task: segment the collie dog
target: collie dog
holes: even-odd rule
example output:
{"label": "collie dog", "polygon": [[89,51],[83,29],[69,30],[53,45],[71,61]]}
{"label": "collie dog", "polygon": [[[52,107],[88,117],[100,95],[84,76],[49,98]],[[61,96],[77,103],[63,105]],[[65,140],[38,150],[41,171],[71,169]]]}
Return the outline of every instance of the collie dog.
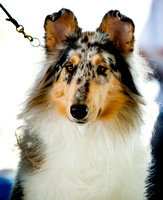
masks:
{"label": "collie dog", "polygon": [[10,198],[12,200],[128,200],[142,200],[146,199],[146,178],[148,175],[148,166],[151,160],[150,151],[150,140],[153,127],[156,116],[152,110],[153,108],[145,98],[141,89],[146,83],[149,71],[134,50],[134,25],[133,21],[116,10],[108,12],[95,32],[82,32],[73,13],[67,9],[63,9],[58,12],[46,17],[45,24],[45,43],[46,61],[44,66],[29,93],[23,110],[20,117],[24,124],[20,127],[21,133],[18,137],[18,144],[21,151],[21,158],[17,174]]}

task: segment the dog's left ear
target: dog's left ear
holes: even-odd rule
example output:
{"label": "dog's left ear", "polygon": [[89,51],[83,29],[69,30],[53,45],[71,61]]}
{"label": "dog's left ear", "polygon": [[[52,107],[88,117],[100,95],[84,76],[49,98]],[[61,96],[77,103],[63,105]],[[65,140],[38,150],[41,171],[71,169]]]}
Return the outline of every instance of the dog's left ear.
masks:
{"label": "dog's left ear", "polygon": [[66,9],[61,9],[60,11],[51,15],[49,15],[46,17],[44,26],[45,30],[45,43],[47,51],[51,51],[52,50],[58,45],[62,43],[66,38],[66,36],[67,36],[72,33],[78,29],[78,24],[76,18],[72,12],[70,10]]}
{"label": "dog's left ear", "polygon": [[133,50],[134,36],[134,25],[133,21],[129,18],[123,15],[117,10],[113,11],[109,11],[104,17],[98,29],[99,30],[103,32],[107,33],[111,41],[113,42],[123,55],[126,55]]}

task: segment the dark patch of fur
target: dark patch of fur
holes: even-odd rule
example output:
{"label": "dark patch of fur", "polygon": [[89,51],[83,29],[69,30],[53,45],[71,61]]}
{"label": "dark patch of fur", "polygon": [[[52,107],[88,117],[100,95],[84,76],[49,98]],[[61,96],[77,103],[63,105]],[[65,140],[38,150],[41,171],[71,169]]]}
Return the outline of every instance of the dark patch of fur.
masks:
{"label": "dark patch of fur", "polygon": [[86,34],[83,39],[80,41],[83,43],[87,43],[88,41],[88,36]]}
{"label": "dark patch of fur", "polygon": [[89,91],[89,82],[86,82],[84,86],[86,93],[90,92]]}
{"label": "dark patch of fur", "polygon": [[16,135],[17,140],[17,144],[19,148],[21,151],[21,161],[19,164],[19,169],[16,176],[15,181],[13,184],[12,191],[11,190],[10,200],[22,200],[24,199],[23,188],[23,181],[21,178],[21,174],[23,173],[30,172],[32,173],[37,170],[40,169],[44,161],[44,155],[42,154],[44,147],[43,149],[43,144],[40,140],[36,135],[29,134],[28,130],[24,130],[24,128],[22,127],[20,128],[19,129],[19,135]]}
{"label": "dark patch of fur", "polygon": [[21,168],[19,166],[19,170],[15,179],[15,182],[13,184],[10,196],[10,200],[23,200],[23,195],[24,197],[23,192],[23,185],[22,185],[23,183],[21,179],[20,174],[23,172],[20,172]]}
{"label": "dark patch of fur", "polygon": [[74,32],[72,33],[67,36],[65,42],[64,40],[64,45],[68,46],[66,47],[72,50],[73,48],[75,50],[79,48],[78,44],[77,46],[77,41],[78,41],[80,37],[81,39],[82,30],[83,29],[79,28]]}
{"label": "dark patch of fur", "polygon": [[59,65],[55,65],[55,66],[52,65],[47,71],[44,79],[45,79],[44,83],[44,87],[43,88],[45,89],[50,87],[54,84],[53,83],[57,81],[59,77],[59,73],[60,67]]}
{"label": "dark patch of fur", "polygon": [[20,135],[16,135],[17,139],[17,144],[19,148],[21,151],[21,166],[25,171],[30,170],[34,171],[40,169],[42,165],[44,162],[44,155],[41,153],[44,152],[43,142],[36,136],[38,135],[33,134],[27,130],[22,127],[20,127],[21,131]]}

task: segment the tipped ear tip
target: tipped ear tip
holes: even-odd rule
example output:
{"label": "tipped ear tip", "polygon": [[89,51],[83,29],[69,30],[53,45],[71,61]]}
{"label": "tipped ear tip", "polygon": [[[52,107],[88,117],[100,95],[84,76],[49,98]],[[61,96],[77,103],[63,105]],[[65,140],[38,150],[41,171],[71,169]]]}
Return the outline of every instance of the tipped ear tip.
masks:
{"label": "tipped ear tip", "polygon": [[[126,22],[126,26],[128,24],[129,26],[129,24],[131,25],[133,29],[132,30],[134,33],[135,27],[133,20],[128,17],[127,16],[122,14],[119,10],[109,10],[111,11],[107,12],[103,18],[103,19],[100,25],[99,29],[99,31],[102,26],[102,24],[105,20],[105,22],[111,22],[111,20],[114,24],[115,22],[118,23],[118,21],[121,22],[125,22],[124,25]],[[104,24],[107,25],[107,24],[108,23]]]}
{"label": "tipped ear tip", "polygon": [[58,20],[61,16],[63,14],[67,13],[68,14],[72,13],[73,14],[71,10],[63,8],[60,10],[59,11],[47,16],[45,19],[45,21],[49,20],[53,22]]}
{"label": "tipped ear tip", "polygon": [[58,20],[62,14],[63,10],[62,12],[62,8],[61,10],[50,15],[48,15],[45,19],[45,23],[48,19],[49,20],[53,22]]}
{"label": "tipped ear tip", "polygon": [[67,17],[67,21],[70,19],[74,20],[75,23],[78,24],[77,21],[77,20],[74,14],[71,10],[63,8],[57,12],[54,13],[47,16],[46,16],[44,24],[44,29],[48,21],[55,22],[59,20],[61,18],[65,20],[65,22]]}
{"label": "tipped ear tip", "polygon": [[119,10],[113,10],[109,11],[106,15],[108,14],[110,17],[115,17],[119,19],[121,21],[125,22],[129,22],[133,24],[134,26],[134,24],[133,20],[128,17],[127,16],[122,14]]}
{"label": "tipped ear tip", "polygon": [[116,17],[118,13],[119,15],[120,11],[118,10],[112,10],[108,11],[107,15],[108,14],[113,17]]}

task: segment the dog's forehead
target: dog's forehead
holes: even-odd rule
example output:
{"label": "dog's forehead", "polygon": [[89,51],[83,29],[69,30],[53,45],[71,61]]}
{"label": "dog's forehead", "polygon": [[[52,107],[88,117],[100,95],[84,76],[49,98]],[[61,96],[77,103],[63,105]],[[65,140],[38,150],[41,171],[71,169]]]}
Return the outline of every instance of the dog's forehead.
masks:
{"label": "dog's forehead", "polygon": [[93,62],[93,59],[99,59],[99,56],[95,56],[96,54],[100,55],[100,59],[103,60],[105,60],[105,62],[109,62],[111,60],[114,65],[115,63],[115,59],[114,55],[101,48],[102,45],[106,43],[106,40],[108,40],[107,36],[104,34],[96,32],[83,32],[76,42],[76,46],[79,48],[71,49],[69,52],[69,58],[73,55],[77,55],[80,57],[80,61],[83,62]]}

